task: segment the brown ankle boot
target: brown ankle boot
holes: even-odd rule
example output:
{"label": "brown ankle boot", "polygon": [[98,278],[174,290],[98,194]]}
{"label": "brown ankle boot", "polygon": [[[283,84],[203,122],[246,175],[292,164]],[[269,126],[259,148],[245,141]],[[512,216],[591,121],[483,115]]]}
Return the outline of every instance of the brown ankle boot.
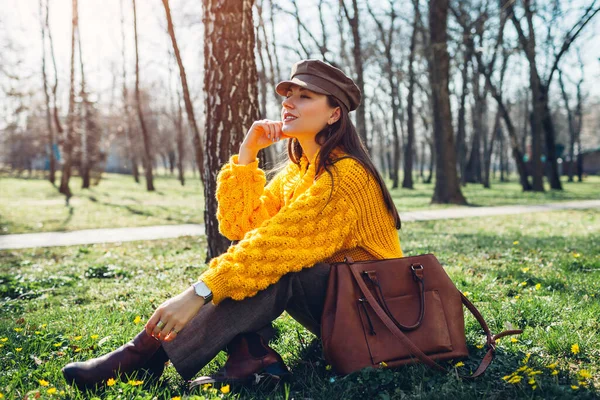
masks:
{"label": "brown ankle boot", "polygon": [[291,374],[279,354],[265,343],[263,337],[255,333],[245,333],[236,336],[227,346],[228,358],[224,366],[217,373],[212,375],[199,377],[190,383],[190,388],[209,383],[213,384],[217,383],[246,384],[260,384],[266,381],[276,383],[284,379],[288,378]]}
{"label": "brown ankle boot", "polygon": [[159,378],[163,371],[164,364],[168,359],[161,347],[161,342],[142,331],[133,340],[108,354],[83,362],[76,362],[66,365],[62,370],[64,376],[69,384],[75,383],[80,389],[91,388],[103,383],[109,379],[123,376],[142,369],[153,378]]}

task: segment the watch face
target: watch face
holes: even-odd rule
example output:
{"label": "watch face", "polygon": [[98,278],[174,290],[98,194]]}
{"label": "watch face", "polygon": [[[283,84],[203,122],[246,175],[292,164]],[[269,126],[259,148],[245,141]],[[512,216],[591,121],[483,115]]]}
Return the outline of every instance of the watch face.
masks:
{"label": "watch face", "polygon": [[209,288],[202,282],[200,282],[196,284],[195,283],[194,287],[197,294],[202,297],[207,297],[211,292]]}

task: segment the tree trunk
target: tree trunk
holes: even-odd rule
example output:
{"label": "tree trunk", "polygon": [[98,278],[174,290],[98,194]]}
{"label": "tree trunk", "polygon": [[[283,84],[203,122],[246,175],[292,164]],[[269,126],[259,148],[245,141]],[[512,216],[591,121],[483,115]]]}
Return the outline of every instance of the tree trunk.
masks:
{"label": "tree trunk", "polygon": [[476,66],[473,64],[473,77],[472,75],[473,97],[474,103],[472,109],[472,122],[473,130],[471,139],[472,140],[469,157],[465,169],[465,176],[464,181],[470,183],[481,183],[482,179],[481,174],[482,170],[481,165],[481,146],[482,136],[485,135],[483,120],[485,118],[482,92],[480,86],[480,75]]}
{"label": "tree trunk", "polygon": [[200,134],[197,126],[187,82],[187,77],[181,58],[174,30],[168,0],[162,0],[165,9],[168,25],[168,29],[175,55],[179,68],[184,101],[189,124],[192,130],[196,161],[202,177],[204,174],[204,153]]}
{"label": "tree trunk", "polygon": [[552,120],[552,116],[549,107],[549,103],[547,91],[548,90],[545,86],[544,90],[545,91],[543,108],[544,112],[542,121],[544,130],[546,147],[546,154],[547,156],[546,161],[548,166],[549,180],[550,186],[552,190],[562,190],[562,186],[558,169],[556,150],[556,143],[555,139],[556,137],[555,126]]}
{"label": "tree trunk", "polygon": [[47,0],[46,5],[46,16],[45,25],[48,36],[50,48],[50,53],[52,61],[54,74],[54,83],[52,87],[53,118],[56,129],[56,137],[54,141],[52,152],[54,159],[55,157],[55,145],[60,141],[64,140],[63,135],[63,129],[58,115],[57,98],[58,74],[57,72],[56,61],[54,53],[53,41],[52,32],[49,25],[49,3]]}
{"label": "tree trunk", "polygon": [[575,133],[575,125],[573,113],[570,106],[564,83],[562,71],[559,69],[559,83],[566,113],[568,118],[569,140],[569,163],[567,167],[568,178],[568,182],[573,182],[573,171],[574,173],[573,164],[574,164],[573,160],[576,134]]}
{"label": "tree trunk", "polygon": [[363,69],[364,70],[361,42],[361,38],[359,30],[359,13],[357,0],[352,0],[353,15],[351,18],[345,4],[345,0],[341,0],[345,13],[351,29],[353,40],[353,45],[352,52],[356,76],[356,83],[362,94],[362,101],[356,111],[356,127],[360,137],[367,148],[368,148],[368,143],[366,129],[365,94],[364,74]]}
{"label": "tree trunk", "polygon": [[512,152],[520,179],[520,181],[523,191],[533,190],[529,182],[523,155],[518,146],[518,140],[515,128],[507,108],[504,104],[501,93],[494,85],[491,80],[490,72],[486,70],[481,58],[481,53],[475,52],[478,62],[479,72],[485,77],[491,95],[496,101],[507,129],[511,143]]}
{"label": "tree trunk", "polygon": [[135,94],[138,117],[140,122],[144,147],[144,166],[146,182],[147,191],[153,191],[155,190],[153,182],[153,167],[152,148],[150,140],[150,136],[145,123],[140,97],[139,82],[139,55],[138,46],[137,23],[136,0],[132,0],[133,7],[134,29],[135,51],[135,57],[136,61],[135,74],[136,78],[135,83]]}
{"label": "tree trunk", "polygon": [[415,76],[414,66],[416,49],[416,44],[419,21],[421,20],[418,0],[413,0],[414,15],[411,36],[409,60],[408,61],[408,86],[407,111],[407,139],[404,148],[404,174],[402,188],[414,189],[412,174],[413,168],[413,153],[415,149],[414,143],[415,135],[414,106]]}
{"label": "tree trunk", "polygon": [[78,5],[77,0],[72,0],[72,24],[71,47],[70,72],[69,109],[68,110],[67,131],[63,146],[63,154],[64,160],[60,185],[59,192],[65,195],[67,207],[72,194],[69,185],[72,163],[72,155],[74,144],[74,128],[75,96],[74,92],[75,80],[75,45],[78,22]]}
{"label": "tree trunk", "polygon": [[216,187],[216,177],[222,166],[232,154],[237,153],[244,137],[244,133],[258,117],[258,103],[257,72],[254,55],[255,38],[252,17],[253,0],[246,0],[226,2],[218,0],[203,0],[205,37],[204,49],[205,131],[206,168],[204,173],[205,217],[207,240],[207,261],[225,252],[229,246],[229,241],[219,233],[216,216],[217,204],[215,197]]}
{"label": "tree trunk", "polygon": [[87,96],[85,84],[85,78],[81,40],[81,35],[78,27],[77,32],[77,37],[81,76],[81,84],[79,96],[81,100],[80,107],[81,117],[80,119],[81,123],[80,127],[81,137],[81,146],[80,173],[82,180],[82,189],[89,189],[90,185],[90,149],[89,136],[90,132],[89,127],[89,119],[90,117],[88,107],[89,106]]}
{"label": "tree trunk", "polygon": [[176,121],[177,129],[177,159],[178,177],[182,186],[185,186],[184,168],[185,146],[184,141],[183,120],[181,102],[181,98],[179,92],[177,94],[177,117]]}
{"label": "tree trunk", "polygon": [[508,0],[502,0],[502,6],[513,23],[518,34],[519,39],[529,63],[529,74],[530,82],[532,107],[531,130],[531,158],[530,162],[533,181],[532,190],[544,192],[543,179],[543,167],[541,158],[542,154],[542,133],[543,127],[542,123],[544,115],[544,97],[545,95],[540,78],[537,71],[536,56],[536,46],[535,33],[532,20],[532,13],[530,7],[530,0],[524,0],[524,8],[528,20],[529,30],[529,35],[527,38],[522,29],[521,25],[514,12],[514,4]]}
{"label": "tree trunk", "polygon": [[123,64],[122,65],[122,89],[124,120],[124,129],[127,146],[127,155],[130,161],[131,171],[135,182],[140,183],[137,155],[137,149],[134,145],[134,141],[132,137],[135,131],[132,129],[131,112],[131,108],[129,98],[127,85],[126,62],[126,57],[125,50],[126,46],[125,37],[125,25],[123,11],[123,0],[120,0],[121,18],[122,57]]}
{"label": "tree trunk", "polygon": [[48,137],[47,152],[49,163],[49,174],[48,178],[52,185],[55,185],[56,175],[55,177],[56,163],[54,152],[55,141],[54,136],[54,129],[52,123],[51,104],[50,95],[48,89],[48,85],[46,73],[46,62],[45,37],[46,25],[48,17],[48,2],[46,2],[46,14],[45,16],[46,22],[44,22],[44,17],[43,13],[42,0],[39,0],[39,7],[42,43],[42,64],[41,68],[42,72],[43,87],[45,99],[46,111],[46,127],[48,131]]}
{"label": "tree trunk", "polygon": [[447,49],[447,23],[449,0],[430,0],[429,13],[430,43],[432,55],[429,65],[429,72],[433,98],[433,114],[434,122],[433,126],[436,160],[436,180],[432,202],[440,203],[467,204],[462,193],[458,179],[456,165],[456,157],[448,86],[449,80],[449,57]]}
{"label": "tree trunk", "polygon": [[[456,151],[459,167],[460,177],[462,184],[466,184],[466,161],[467,157],[466,140],[466,99],[468,92],[468,76],[469,66],[472,56],[471,51],[471,47],[465,44],[463,66],[461,72],[462,86],[459,104],[457,127],[457,147]],[[464,32],[464,41],[465,43],[470,33]]]}

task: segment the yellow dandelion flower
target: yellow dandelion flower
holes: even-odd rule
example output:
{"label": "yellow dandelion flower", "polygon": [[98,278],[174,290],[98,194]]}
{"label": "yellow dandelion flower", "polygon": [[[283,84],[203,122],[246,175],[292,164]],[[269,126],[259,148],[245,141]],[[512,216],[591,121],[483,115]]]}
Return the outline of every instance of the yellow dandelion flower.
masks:
{"label": "yellow dandelion flower", "polygon": [[109,378],[111,379],[108,379],[106,383],[109,387],[114,385],[116,384],[116,380],[113,378]]}
{"label": "yellow dandelion flower", "polygon": [[517,343],[518,341],[518,339],[513,337],[511,339],[512,344],[513,343]]}
{"label": "yellow dandelion flower", "polygon": [[540,290],[541,288],[541,284],[539,283],[538,282],[535,286],[535,290]]}
{"label": "yellow dandelion flower", "polygon": [[2,338],[1,337],[0,341],[5,342],[9,341],[8,340],[8,338],[6,337]]}
{"label": "yellow dandelion flower", "polygon": [[542,374],[542,371],[538,371],[532,370],[527,373],[529,377]]}
{"label": "yellow dandelion flower", "polygon": [[388,364],[382,361],[381,363],[380,361],[380,366],[384,367],[384,368],[388,366]]}
{"label": "yellow dandelion flower", "polygon": [[134,320],[134,322],[133,320],[134,324],[139,324],[141,321],[141,316],[137,315]]}
{"label": "yellow dandelion flower", "polygon": [[573,257],[575,258],[579,258],[581,255],[580,254],[575,252],[574,254],[573,252]]}
{"label": "yellow dandelion flower", "polygon": [[576,343],[571,346],[571,351],[573,354],[577,354],[580,353],[580,349],[578,344]]}
{"label": "yellow dandelion flower", "polygon": [[21,352],[22,350],[22,348],[15,348],[16,353],[17,352]]}
{"label": "yellow dandelion flower", "polygon": [[555,369],[557,367],[558,363],[559,362],[555,362],[553,363],[552,363],[546,366],[546,368],[553,369]]}
{"label": "yellow dandelion flower", "polygon": [[460,361],[461,362],[457,362],[455,365],[455,367],[460,367],[464,366],[464,362]]}
{"label": "yellow dandelion flower", "polygon": [[523,273],[526,273],[531,269],[528,267],[524,268],[521,269]]}
{"label": "yellow dandelion flower", "polygon": [[1,392],[0,395],[0,399],[4,398],[4,396]]}
{"label": "yellow dandelion flower", "polygon": [[513,245],[518,245],[519,243],[518,239],[517,241],[515,241],[514,240]]}
{"label": "yellow dandelion flower", "polygon": [[558,375],[559,371],[558,373],[558,370],[553,370],[551,374],[552,375]]}
{"label": "yellow dandelion flower", "polygon": [[3,346],[5,345],[0,343],[0,348],[5,347]]}
{"label": "yellow dandelion flower", "polygon": [[181,400],[181,397],[179,396],[175,396],[174,398],[173,396],[171,400]]}
{"label": "yellow dandelion flower", "polygon": [[520,283],[521,286],[525,286],[528,284],[526,283],[528,282],[524,281]]}
{"label": "yellow dandelion flower", "polygon": [[535,384],[535,380],[534,378],[530,378],[528,381],[528,384],[533,385]]}
{"label": "yellow dandelion flower", "polygon": [[476,346],[477,349],[481,349],[485,346],[482,344],[478,344],[480,345],[476,345]]}
{"label": "yellow dandelion flower", "polygon": [[36,331],[34,333],[37,335],[39,335],[43,332],[39,331]]}
{"label": "yellow dandelion flower", "polygon": [[537,385],[533,385],[531,388],[533,389],[531,390],[536,390],[537,389]]}
{"label": "yellow dandelion flower", "polygon": [[43,379],[42,379],[38,381],[40,385],[45,387],[49,386],[49,382]]}
{"label": "yellow dandelion flower", "polygon": [[131,380],[127,383],[130,384],[132,386],[138,386],[143,384],[144,382],[145,381],[137,380]]}
{"label": "yellow dandelion flower", "polygon": [[47,391],[47,393],[51,395],[56,393],[57,391],[57,389],[53,387],[54,388],[49,388]]}
{"label": "yellow dandelion flower", "polygon": [[66,395],[65,394],[65,391],[63,390],[62,390],[58,393],[62,396]]}
{"label": "yellow dandelion flower", "polygon": [[52,345],[55,347],[59,347],[63,344],[61,343],[56,343]]}
{"label": "yellow dandelion flower", "polygon": [[462,292],[465,297],[468,297],[471,293],[467,291],[463,292]]}
{"label": "yellow dandelion flower", "polygon": [[82,336],[80,335],[73,338],[75,339],[73,340],[78,341],[82,339]]}
{"label": "yellow dandelion flower", "polygon": [[581,369],[578,374],[581,379],[590,379],[592,377],[591,373],[587,370],[585,369]]}
{"label": "yellow dandelion flower", "polygon": [[515,384],[520,383],[522,379],[522,376],[518,375],[516,375],[514,376],[508,380],[508,383]]}
{"label": "yellow dandelion flower", "polygon": [[571,387],[574,391],[575,390],[579,389],[579,386],[573,385],[571,385]]}
{"label": "yellow dandelion flower", "polygon": [[520,297],[520,295],[515,295],[514,297],[515,299],[519,299]]}
{"label": "yellow dandelion flower", "polygon": [[18,333],[18,332],[22,332],[23,330],[23,328],[14,328],[14,331]]}
{"label": "yellow dandelion flower", "polygon": [[48,324],[43,324],[42,323],[41,328],[45,328],[47,325]]}
{"label": "yellow dandelion flower", "polygon": [[202,385],[202,389],[204,390],[208,390],[212,385],[209,383]]}
{"label": "yellow dandelion flower", "polygon": [[100,336],[96,334],[92,335],[89,337],[92,339],[96,339]]}
{"label": "yellow dandelion flower", "polygon": [[78,347],[73,351],[77,353],[82,351],[83,350],[79,347]]}
{"label": "yellow dandelion flower", "polygon": [[222,393],[226,394],[230,392],[230,385],[226,385],[226,386],[221,387],[221,389],[220,389]]}

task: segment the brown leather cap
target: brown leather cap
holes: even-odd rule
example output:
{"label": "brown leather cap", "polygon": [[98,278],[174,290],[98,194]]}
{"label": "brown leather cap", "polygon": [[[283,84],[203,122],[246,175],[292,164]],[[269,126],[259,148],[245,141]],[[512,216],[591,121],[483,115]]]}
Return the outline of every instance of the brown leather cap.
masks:
{"label": "brown leather cap", "polygon": [[276,91],[280,95],[285,96],[290,85],[295,84],[299,86],[318,93],[332,95],[342,103],[349,111],[353,111],[359,106],[361,99],[361,92],[353,80],[346,75],[339,69],[319,60],[308,59],[297,62],[292,68],[290,80],[283,81],[277,84]]}

